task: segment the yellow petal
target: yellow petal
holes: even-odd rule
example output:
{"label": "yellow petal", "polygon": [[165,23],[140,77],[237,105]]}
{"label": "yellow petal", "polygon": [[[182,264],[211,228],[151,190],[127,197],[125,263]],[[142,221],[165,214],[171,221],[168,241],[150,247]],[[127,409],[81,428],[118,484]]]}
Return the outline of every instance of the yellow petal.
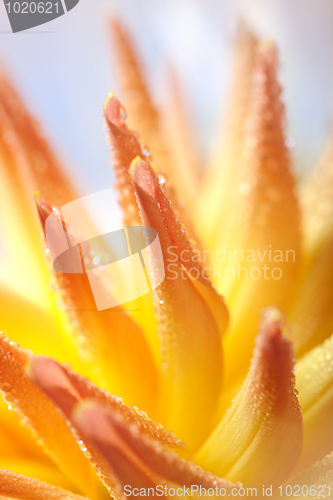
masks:
{"label": "yellow petal", "polygon": [[203,184],[202,193],[198,201],[196,213],[200,231],[207,246],[212,249],[222,219],[229,216],[230,195],[233,189],[237,189],[236,183],[237,179],[236,173],[243,149],[245,123],[249,108],[251,92],[251,81],[255,58],[255,53],[257,42],[254,36],[244,26],[240,26],[235,40],[234,61],[231,89],[231,94],[228,106],[227,121],[223,116],[223,122],[220,128],[216,148],[210,169]]}
{"label": "yellow petal", "polygon": [[333,482],[333,452],[331,454],[325,457],[319,462],[318,462],[311,467],[295,477],[290,481],[289,479],[288,484],[291,488],[286,485],[282,486],[282,490],[278,491],[280,493],[275,495],[275,499],[279,498],[286,499],[290,497],[290,495],[300,496],[306,499],[314,499],[318,500],[321,498],[330,498],[332,494]]}
{"label": "yellow petal", "polygon": [[11,341],[3,336],[0,339],[0,388],[8,405],[16,411],[23,422],[28,426],[50,456],[79,489],[87,494],[92,498],[96,498],[99,486],[95,473],[88,460],[81,451],[78,443],[63,417],[58,411],[52,402],[29,380],[24,371],[24,367],[28,360],[28,354],[17,346]]}
{"label": "yellow petal", "polygon": [[42,309],[29,300],[29,294],[24,298],[5,287],[0,287],[0,300],[1,304],[0,319],[0,330],[5,331],[10,335],[14,335],[23,348],[30,348],[37,354],[51,355],[62,361],[66,362],[72,357],[73,353],[69,345],[61,335],[61,333],[52,319]]}
{"label": "yellow petal", "polygon": [[11,472],[7,470],[0,470],[0,498],[3,498],[33,500],[84,500],[84,498],[73,494],[67,491],[49,485],[38,480]]}
{"label": "yellow petal", "polygon": [[93,446],[101,456],[95,455],[97,468],[100,468],[102,474],[112,493],[115,491],[120,497],[125,486],[132,488],[151,488],[155,489],[157,485],[167,484],[178,485],[188,487],[196,485],[205,488],[225,488],[227,494],[235,485],[202,470],[194,464],[178,457],[175,453],[164,450],[159,443],[149,438],[143,438],[135,428],[127,426],[119,417],[107,409],[88,401],[75,408],[71,418],[74,424],[84,437],[88,447]]}
{"label": "yellow petal", "polygon": [[0,456],[5,457],[9,459],[15,457],[24,456],[30,459],[35,459],[40,460],[45,458],[45,454],[34,438],[22,424],[16,413],[12,411],[8,411],[8,407],[2,399],[0,401]]}
{"label": "yellow petal", "polygon": [[[140,328],[121,306],[103,311],[97,311],[93,294],[87,273],[61,273],[51,269],[61,297],[66,307],[67,316],[80,350],[80,354],[88,368],[88,375],[92,374],[93,379],[107,388],[112,393],[121,394],[128,404],[139,405],[147,411],[152,411],[156,397],[157,387],[157,377],[156,370],[148,344]],[[52,212],[42,208],[39,201],[37,207],[44,232],[46,217]],[[54,234],[55,239],[59,235]]]}
{"label": "yellow petal", "polygon": [[[143,224],[156,230],[161,244],[165,267],[165,278],[161,285],[153,292],[158,320],[158,332],[162,362],[162,404],[160,420],[168,427],[172,428],[191,450],[198,445],[208,431],[212,415],[215,409],[221,385],[222,355],[219,331],[211,310],[186,274],[180,262],[173,262],[173,268],[168,263],[170,256],[169,251],[173,244],[167,229],[156,197],[159,189],[157,180],[149,166],[145,162],[140,161],[133,163],[132,172],[133,183],[141,212]],[[149,256],[154,262],[154,254]]]}
{"label": "yellow petal", "polygon": [[301,412],[294,387],[294,358],[290,342],[281,333],[281,317],[278,311],[270,309],[266,311],[256,343],[250,370],[244,384],[220,423],[195,456],[195,460],[203,467],[232,481],[239,480],[246,486],[259,488],[264,484],[277,486],[288,477],[299,457],[302,444],[302,421]]}
{"label": "yellow petal", "polygon": [[122,25],[116,19],[112,19],[111,24],[112,32],[115,45],[115,50],[122,96],[124,102],[129,115],[128,121],[131,128],[139,132],[143,144],[149,146],[154,158],[161,166],[166,173],[171,183],[176,189],[180,197],[187,203],[190,208],[193,204],[196,187],[192,170],[184,170],[189,167],[188,163],[176,163],[176,157],[171,155],[169,145],[165,139],[161,117],[151,99],[141,68],[136,52],[128,34]]}
{"label": "yellow petal", "polygon": [[216,285],[219,291],[224,294],[231,313],[231,325],[225,341],[226,363],[226,385],[245,375],[244,371],[248,369],[253,343],[262,308],[273,304],[280,308],[284,308],[291,294],[298,272],[300,261],[300,228],[298,203],[295,194],[295,184],[283,135],[284,110],[279,98],[280,88],[276,78],[277,64],[276,52],[273,44],[266,44],[262,49],[258,56],[255,74],[256,81],[246,134],[244,154],[238,173],[239,190],[234,195],[233,203],[229,208],[228,225],[221,225],[215,248],[216,253],[226,248],[226,262],[214,262],[227,275],[228,271],[229,280],[222,278]]}
{"label": "yellow petal", "polygon": [[301,199],[300,197],[303,219],[303,224],[304,242],[307,260],[311,261],[314,256],[331,236],[333,224],[333,203],[332,199],[333,179],[333,171],[332,167],[333,159],[333,141],[332,137],[323,155],[314,171],[308,179],[301,193]]}
{"label": "yellow petal", "polygon": [[0,469],[5,469],[17,474],[20,474],[34,478],[53,486],[71,491],[75,493],[79,493],[79,491],[67,477],[62,473],[60,471],[54,463],[49,459],[45,455],[39,459],[34,458],[27,456],[20,456],[19,454],[15,457],[7,457],[0,456]]}
{"label": "yellow petal", "polygon": [[296,365],[296,385],[299,395],[299,400],[302,410],[304,426],[304,439],[302,453],[296,470],[300,471],[321,459],[333,449],[333,429],[332,425],[333,403],[333,336],[321,345],[313,349],[302,358]]}
{"label": "yellow petal", "polygon": [[294,297],[288,309],[288,320],[291,330],[289,335],[298,358],[304,355],[304,354],[330,336],[333,330],[333,311],[332,307],[333,299],[333,238],[331,237],[320,247],[307,268],[303,273],[302,279],[295,290]]}
{"label": "yellow petal", "polygon": [[[176,257],[181,265],[185,268],[194,285],[202,296],[209,307],[219,328],[221,335],[225,333],[229,318],[227,309],[223,297],[217,293],[212,285],[209,273],[209,268],[205,267],[200,258],[201,254],[197,249],[195,242],[189,239],[188,234],[185,229],[185,225],[179,221],[179,214],[173,209],[173,205],[168,198],[165,182],[161,187],[159,180],[147,163],[143,162],[139,157],[132,161],[131,169],[135,176],[137,184],[144,186],[149,189],[151,195],[155,198],[171,241],[173,246],[169,249],[166,265],[171,265],[170,270]],[[151,190],[154,185],[153,191]]]}
{"label": "yellow petal", "polygon": [[171,164],[178,166],[176,171],[177,181],[176,187],[180,197],[185,201],[187,206],[191,210],[196,208],[201,177],[198,148],[189,123],[190,117],[185,108],[185,97],[181,87],[181,83],[175,70],[171,67],[168,72],[167,76],[168,84],[167,89],[166,102],[163,108],[163,115],[162,124],[164,136],[168,143]]}

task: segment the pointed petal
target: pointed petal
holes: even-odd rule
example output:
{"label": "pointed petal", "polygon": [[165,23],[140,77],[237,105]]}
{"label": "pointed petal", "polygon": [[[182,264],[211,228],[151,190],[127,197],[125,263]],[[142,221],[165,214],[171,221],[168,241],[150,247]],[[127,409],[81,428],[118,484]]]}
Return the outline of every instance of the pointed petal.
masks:
{"label": "pointed petal", "polygon": [[36,500],[89,500],[82,497],[56,487],[47,484],[35,479],[21,475],[13,473],[7,470],[0,470],[0,494],[1,498]]}
{"label": "pointed petal", "polygon": [[124,215],[124,223],[128,225],[134,225],[140,222],[137,205],[129,172],[130,165],[133,159],[138,157],[150,163],[152,167],[164,184],[168,196],[175,210],[179,213],[179,217],[182,223],[186,225],[189,236],[197,242],[198,247],[201,246],[194,229],[193,224],[184,204],[178,197],[172,183],[166,182],[167,177],[164,173],[164,165],[159,166],[153,160],[147,148],[140,144],[138,133],[131,130],[129,130],[126,124],[126,115],[122,106],[116,97],[111,93],[103,105],[105,119],[109,130],[109,134],[113,156],[112,161],[116,178],[115,185],[118,192],[118,199]]}
{"label": "pointed petal", "polygon": [[[129,115],[129,120],[130,128],[138,131],[143,143],[149,146],[154,158],[163,169],[180,196],[187,203],[189,207],[193,204],[193,197],[195,193],[190,190],[190,186],[191,180],[186,177],[187,172],[184,172],[182,164],[174,162],[176,158],[171,156],[169,145],[165,139],[161,117],[152,101],[143,75],[141,69],[142,66],[138,60],[133,44],[123,25],[117,20],[114,17],[111,21],[112,34],[115,44],[116,59],[123,100]],[[186,188],[184,189],[184,178],[186,178]]]}
{"label": "pointed petal", "polygon": [[[3,273],[7,283],[23,292],[39,305],[49,309],[50,313],[54,313],[48,285],[49,279],[42,252],[35,249],[40,248],[40,230],[36,220],[34,203],[31,194],[39,187],[47,195],[52,203],[62,204],[76,198],[74,192],[64,174],[59,163],[55,158],[40,130],[39,126],[26,110],[22,102],[2,73],[0,73],[0,153],[1,162],[0,179],[0,212],[11,215],[1,221],[9,251],[6,266],[10,271],[9,277]],[[21,248],[21,258],[17,260],[16,253],[12,252],[12,248]]]}
{"label": "pointed petal", "polygon": [[220,423],[195,456],[195,460],[205,468],[232,481],[236,478],[246,486],[259,487],[265,484],[276,486],[287,478],[297,461],[300,454],[302,443],[302,417],[294,386],[294,358],[290,342],[282,335],[281,314],[273,308],[265,311],[260,333],[257,338],[250,370],[244,384]]}
{"label": "pointed petal", "polygon": [[137,137],[132,131],[128,130],[125,120],[126,117],[124,109],[116,97],[112,94],[110,94],[103,105],[104,115],[108,129],[112,153],[112,164],[115,176],[115,187],[118,193],[118,201],[123,212],[125,225],[134,225],[140,223],[136,200],[129,173],[129,169],[132,159],[139,155],[143,157],[140,144]]}
{"label": "pointed petal", "polygon": [[80,449],[79,445],[63,417],[51,401],[29,380],[24,371],[24,367],[28,360],[29,354],[21,349],[3,335],[0,339],[0,388],[4,398],[10,408],[14,409],[24,424],[28,426],[52,459],[57,463],[59,467],[73,482],[80,490],[85,492],[92,498],[96,498],[99,485],[96,475],[89,462]]}
{"label": "pointed petal", "polygon": [[332,425],[333,403],[333,335],[328,340],[305,355],[296,365],[296,385],[299,395],[299,400],[302,410],[304,426],[304,439],[301,457],[296,470],[300,471],[307,467],[311,466],[315,461],[319,460],[333,449],[333,430]]}
{"label": "pointed petal", "polygon": [[166,102],[163,108],[163,116],[162,123],[163,133],[168,143],[171,164],[178,166],[176,173],[177,181],[175,185],[179,194],[185,201],[188,208],[192,210],[196,206],[198,198],[199,184],[201,176],[199,161],[199,156],[197,144],[190,126],[190,117],[185,108],[185,103],[184,94],[179,77],[174,68],[170,67],[167,74],[168,85],[167,90]]}
{"label": "pointed petal", "polygon": [[[200,485],[206,488],[224,487],[229,492],[234,485],[214,476],[210,473],[202,470],[194,464],[178,457],[175,453],[166,451],[155,441],[149,438],[143,438],[137,430],[125,425],[123,421],[109,410],[90,402],[88,402],[75,408],[72,418],[74,424],[85,438],[86,442],[96,448],[108,465],[110,471],[106,471],[106,480],[112,488],[112,482],[115,481],[123,487],[128,485],[132,488],[141,487],[149,488],[169,482],[183,486]],[[121,494],[121,490],[116,489],[116,493]]]}
{"label": "pointed petal", "polygon": [[[141,213],[143,224],[153,228],[157,231],[162,249],[165,266],[165,278],[161,285],[153,291],[156,307],[162,364],[162,398],[161,421],[176,432],[190,449],[198,445],[208,431],[211,418],[216,406],[221,384],[222,357],[219,330],[209,307],[186,274],[179,262],[172,262],[172,265],[166,265],[169,261],[172,242],[155,196],[158,189],[157,181],[148,165],[142,161],[133,164],[131,174]],[[141,174],[143,168],[146,172],[146,176]]]}
{"label": "pointed petal", "polygon": [[189,238],[184,224],[180,223],[177,212],[171,208],[172,205],[161,185],[158,178],[148,164],[137,157],[132,163],[131,170],[135,178],[135,182],[144,189],[149,190],[151,195],[156,201],[172,244],[172,251],[170,254],[173,258],[168,260],[172,263],[176,254],[178,260],[187,271],[189,277],[193,277],[192,282],[204,299],[210,308],[222,336],[225,331],[228,324],[228,312],[223,297],[216,292],[212,285],[209,275],[209,268],[204,268],[200,259],[202,254],[197,249]]}
{"label": "pointed petal", "polygon": [[256,81],[246,134],[246,144],[243,158],[238,170],[238,181],[243,188],[234,194],[234,199],[229,208],[228,224],[221,225],[215,247],[216,255],[224,249],[227,262],[215,262],[230,280],[222,279],[216,285],[225,296],[230,307],[231,319],[231,328],[226,337],[225,345],[226,355],[226,385],[245,375],[244,371],[248,368],[261,309],[273,304],[281,308],[285,308],[295,284],[300,262],[300,228],[298,203],[295,194],[295,184],[287,149],[284,142],[283,125],[283,106],[279,99],[280,87],[277,81],[277,58],[274,44],[268,44],[263,46],[258,58],[255,75]]}
{"label": "pointed petal", "polygon": [[[18,292],[27,295],[37,305],[46,310],[50,309],[49,299],[48,278],[42,250],[38,253],[36,249],[40,243],[40,236],[34,211],[30,206],[20,178],[26,178],[21,172],[22,168],[27,169],[27,161],[18,137],[12,125],[11,119],[2,108],[0,103],[0,210],[2,214],[7,214],[7,217],[2,217],[0,222],[6,258],[6,266],[1,266],[0,271],[1,282]],[[21,248],[21,258],[17,260],[17,255],[12,249]]]}
{"label": "pointed petal", "polygon": [[251,90],[251,82],[255,59],[255,53],[257,45],[257,41],[251,32],[244,26],[239,26],[235,42],[234,53],[234,65],[231,86],[231,94],[228,106],[227,120],[223,117],[223,121],[220,127],[218,140],[216,141],[217,147],[213,157],[211,166],[204,181],[196,212],[200,231],[207,246],[212,249],[222,219],[228,217],[230,201],[232,197],[232,189],[237,189],[237,178],[236,173],[243,149],[245,124],[249,109]]}
{"label": "pointed petal", "polygon": [[[75,274],[61,273],[52,269],[52,273],[57,284],[61,298],[66,307],[66,314],[73,333],[77,340],[84,363],[95,380],[107,387],[110,392],[120,394],[124,397],[127,403],[138,405],[148,411],[152,410],[157,389],[157,381],[156,370],[149,346],[140,328],[121,306],[117,306],[117,310],[111,309],[103,311],[97,311],[94,298],[87,273]],[[42,224],[43,231],[45,231],[45,220],[49,214],[45,201],[42,209],[41,201],[37,201],[37,208]]]}
{"label": "pointed petal", "polygon": [[[308,469],[298,475],[288,482],[293,488],[291,491],[297,491],[300,485],[302,493],[302,498],[308,499],[319,498],[330,498],[333,485],[333,452],[331,454],[325,457],[319,462],[318,462]],[[283,495],[279,495],[278,498],[288,499],[289,495],[285,494]],[[302,486],[308,486],[307,490]]]}
{"label": "pointed petal", "polygon": [[331,237],[333,224],[333,202],[332,198],[333,180],[333,170],[332,166],[333,160],[333,139],[331,138],[324,153],[313,173],[308,179],[302,191],[300,200],[301,204],[303,225],[304,243],[307,260],[311,260],[327,241]]}
{"label": "pointed petal", "polygon": [[62,205],[71,201],[77,198],[77,193],[67,177],[61,164],[52,151],[40,129],[40,125],[32,117],[28,112],[17,94],[6,79],[2,73],[0,76],[0,105],[3,112],[6,113],[10,121],[11,128],[7,130],[7,134],[10,132],[19,138],[22,154],[25,158],[24,162],[18,166],[18,170],[13,175],[17,175],[18,181],[22,189],[25,193],[25,197],[28,201],[32,212],[34,212],[34,204],[31,198],[31,193],[41,189],[51,203],[57,205]]}
{"label": "pointed petal", "polygon": [[137,427],[139,432],[158,441],[164,445],[175,447],[183,446],[181,442],[174,434],[155,422],[149,419],[145,413],[138,411],[137,407],[130,407],[124,404],[123,399],[117,396],[108,394],[107,391],[101,389],[89,380],[74,372],[67,367],[50,358],[42,356],[32,356],[29,360],[27,367],[27,372],[30,379],[51,398],[60,409],[69,417],[71,414],[75,405],[81,401],[87,399],[94,400],[96,404],[100,404],[108,408],[121,417],[128,425]]}
{"label": "pointed petal", "polygon": [[[166,182],[164,174],[158,166],[152,162],[148,150],[140,145],[137,133],[129,130],[126,124],[124,110],[117,98],[111,94],[106,100],[103,107],[106,123],[108,127],[113,156],[112,160],[115,174],[115,186],[118,192],[118,198],[124,217],[124,224],[129,225],[141,225],[141,221],[130,175],[129,170],[132,160],[137,157],[149,161],[154,171],[158,170],[158,175],[171,202],[174,210],[179,213],[179,220],[186,226],[189,237],[195,241],[198,249],[201,250],[201,245],[195,233],[192,221],[183,203],[178,198],[173,188]],[[158,345],[156,337],[156,321],[152,309],[150,297],[147,295],[131,303],[133,309],[138,309],[144,311],[144,314],[133,314],[145,332],[149,341],[156,358],[157,358]]]}
{"label": "pointed petal", "polygon": [[293,343],[296,355],[300,357],[317,345],[330,336],[333,330],[333,311],[332,307],[333,299],[333,238],[331,237],[319,248],[311,263],[303,273],[302,279],[295,290],[294,297],[288,310],[288,320],[291,329],[290,334],[290,339]]}

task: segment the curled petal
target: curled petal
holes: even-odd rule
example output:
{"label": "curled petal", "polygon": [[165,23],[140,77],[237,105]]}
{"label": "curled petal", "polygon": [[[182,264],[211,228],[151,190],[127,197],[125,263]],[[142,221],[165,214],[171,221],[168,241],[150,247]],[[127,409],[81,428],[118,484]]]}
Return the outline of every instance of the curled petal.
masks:
{"label": "curled petal", "polygon": [[304,426],[304,439],[301,457],[297,467],[298,472],[310,466],[316,461],[321,459],[333,449],[333,431],[332,424],[333,402],[333,336],[332,336],[321,345],[313,349],[304,356],[296,365],[296,385],[299,395],[299,400],[302,410]]}
{"label": "curled petal", "polygon": [[[57,284],[58,291],[62,300],[66,305],[67,317],[80,348],[80,352],[89,374],[97,381],[108,388],[110,392],[122,395],[129,404],[139,405],[147,411],[151,411],[155,398],[151,396],[156,394],[157,388],[156,368],[147,342],[140,328],[121,306],[117,306],[117,310],[111,309],[103,311],[97,311],[93,294],[87,273],[61,273],[51,269]],[[42,222],[42,227],[45,231],[45,221],[49,212],[46,203],[38,199],[37,204],[38,213]],[[106,294],[111,292],[105,289]],[[136,385],[132,381],[136,379]],[[55,234],[54,239],[59,235]]]}
{"label": "curled petal", "polygon": [[205,488],[225,487],[228,492],[235,485],[222,479],[215,477],[210,473],[202,470],[194,464],[178,457],[175,453],[163,450],[159,443],[147,437],[142,436],[136,428],[125,425],[123,421],[110,410],[99,406],[91,402],[87,402],[75,408],[72,417],[72,421],[85,438],[86,442],[91,444],[106,460],[110,470],[106,480],[111,476],[110,485],[114,480],[123,487],[129,485],[133,488],[137,487],[154,488],[159,485],[169,482],[184,486],[199,485]]}
{"label": "curled petal", "polygon": [[[165,268],[165,278],[161,285],[153,292],[158,320],[158,331],[162,363],[162,395],[161,422],[174,430],[190,449],[198,445],[208,431],[212,415],[216,407],[221,382],[222,356],[219,331],[211,310],[184,271],[182,266],[178,261],[168,264],[172,245],[172,241],[167,229],[157,200],[158,182],[147,164],[140,161],[134,163],[131,170],[133,182],[141,213],[143,224],[153,228],[157,231],[162,249]],[[151,262],[155,256],[150,254]]]}
{"label": "curled petal", "polygon": [[69,477],[78,488],[93,499],[97,497],[97,492],[100,487],[95,472],[88,460],[83,454],[79,447],[78,440],[72,433],[66,422],[55,406],[44,393],[33,384],[25,373],[24,368],[29,358],[29,354],[21,349],[3,335],[0,339],[0,389],[5,400],[10,408],[14,409],[22,421],[29,427],[44,449],[57,464],[64,474]]}
{"label": "curled petal", "polygon": [[10,472],[9,470],[0,470],[0,494],[1,498],[29,500],[89,500],[82,497],[56,487],[47,484],[32,478]]}
{"label": "curled petal", "polygon": [[271,484],[277,486],[288,477],[299,457],[302,444],[302,417],[294,386],[294,358],[290,342],[282,334],[281,315],[277,310],[268,309],[265,314],[257,339],[250,370],[244,384],[220,423],[194,457],[201,466],[232,481],[236,479],[251,487],[259,487],[263,484]]}
{"label": "curled petal", "polygon": [[105,406],[121,417],[126,424],[136,427],[140,433],[171,447],[178,447],[182,445],[181,441],[172,433],[147,417],[145,413],[141,412],[135,407],[130,407],[125,404],[121,398],[114,395],[110,395],[104,390],[95,385],[89,380],[74,372],[67,367],[50,358],[42,356],[31,356],[27,368],[27,372],[30,379],[51,398],[60,409],[64,412],[67,417],[70,417],[74,407],[78,403],[86,399],[94,400],[95,403]]}
{"label": "curled petal", "polygon": [[284,309],[288,303],[298,275],[300,260],[300,226],[298,202],[295,193],[295,183],[284,138],[284,108],[279,98],[281,91],[277,79],[277,58],[274,44],[268,43],[260,51],[255,69],[255,83],[253,91],[253,100],[247,125],[244,151],[241,163],[238,169],[238,191],[234,193],[234,199],[229,209],[228,223],[220,228],[215,247],[216,252],[225,250],[227,264],[223,263],[224,278],[215,284],[225,296],[231,312],[231,327],[226,337],[225,345],[226,359],[226,385],[244,376],[249,365],[261,309],[272,304]]}

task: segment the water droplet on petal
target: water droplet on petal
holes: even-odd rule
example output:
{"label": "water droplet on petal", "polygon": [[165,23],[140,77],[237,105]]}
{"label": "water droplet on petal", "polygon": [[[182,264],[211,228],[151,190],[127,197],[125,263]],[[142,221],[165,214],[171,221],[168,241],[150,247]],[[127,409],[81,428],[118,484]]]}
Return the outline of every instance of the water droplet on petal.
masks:
{"label": "water droplet on petal", "polygon": [[11,384],[10,384],[6,382],[2,385],[2,390],[5,392],[9,392],[13,389],[12,388]]}
{"label": "water droplet on petal", "polygon": [[146,146],[142,146],[142,147],[141,151],[143,156],[147,156],[146,157],[150,155],[150,151],[148,147]]}
{"label": "water droplet on petal", "polygon": [[291,148],[293,148],[296,144],[296,142],[294,138],[290,136],[285,139],[285,146],[290,149]]}

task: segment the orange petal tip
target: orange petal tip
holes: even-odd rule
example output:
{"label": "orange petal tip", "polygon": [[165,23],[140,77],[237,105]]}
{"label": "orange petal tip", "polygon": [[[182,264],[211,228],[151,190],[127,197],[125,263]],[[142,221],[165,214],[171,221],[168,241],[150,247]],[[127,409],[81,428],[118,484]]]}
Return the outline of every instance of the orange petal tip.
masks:
{"label": "orange petal tip", "polygon": [[103,109],[104,115],[106,120],[121,128],[126,128],[126,116],[127,118],[126,112],[120,102],[114,94],[110,93],[106,99],[103,104]]}
{"label": "orange petal tip", "polygon": [[52,359],[44,356],[33,356],[28,362],[25,369],[27,375],[33,383],[39,387],[46,395],[50,397],[61,410],[69,417],[74,406],[81,398],[79,394],[71,383],[66,375],[66,372],[62,369],[61,365]]}
{"label": "orange petal tip", "polygon": [[46,201],[41,198],[40,199],[40,195],[39,191],[35,191],[35,202],[36,208],[41,225],[44,231],[45,226],[45,222],[48,217],[53,211],[51,207]]}

